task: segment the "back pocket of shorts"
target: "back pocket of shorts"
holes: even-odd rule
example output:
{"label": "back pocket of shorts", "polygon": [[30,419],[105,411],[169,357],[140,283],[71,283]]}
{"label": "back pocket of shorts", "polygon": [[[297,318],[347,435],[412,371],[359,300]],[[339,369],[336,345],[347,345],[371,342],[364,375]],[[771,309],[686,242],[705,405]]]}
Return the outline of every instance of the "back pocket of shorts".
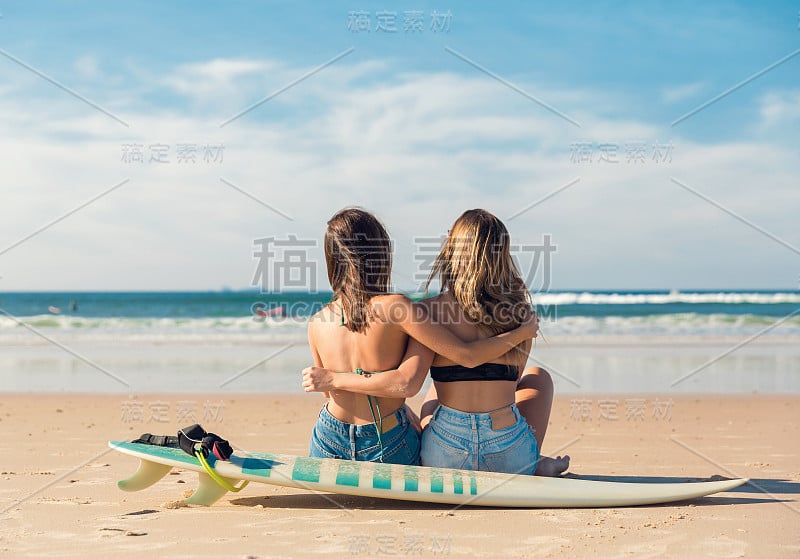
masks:
{"label": "back pocket of shorts", "polygon": [[488,471],[527,475],[532,475],[535,471],[537,459],[537,454],[535,442],[531,432],[524,433],[519,437],[507,448],[498,452],[483,454],[483,459],[487,467]]}
{"label": "back pocket of shorts", "polygon": [[463,469],[468,465],[469,459],[469,452],[465,450],[456,448],[450,445],[442,438],[432,432],[423,434],[420,455],[422,465],[426,466],[459,469]]}

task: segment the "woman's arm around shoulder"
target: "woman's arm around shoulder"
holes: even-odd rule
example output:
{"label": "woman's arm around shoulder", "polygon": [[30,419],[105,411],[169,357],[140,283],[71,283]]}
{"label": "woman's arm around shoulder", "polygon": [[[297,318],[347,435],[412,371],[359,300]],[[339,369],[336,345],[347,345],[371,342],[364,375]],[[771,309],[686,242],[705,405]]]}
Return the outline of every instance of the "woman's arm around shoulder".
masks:
{"label": "woman's arm around shoulder", "polygon": [[381,318],[398,326],[407,334],[439,354],[463,366],[471,368],[496,359],[524,341],[536,337],[538,330],[538,318],[534,312],[530,313],[528,320],[517,328],[492,337],[468,342],[462,341],[443,324],[431,319],[431,313],[427,303],[415,303],[403,295],[394,294],[381,297],[375,308]]}
{"label": "woman's arm around shoulder", "polygon": [[395,369],[378,373],[374,373],[368,376],[331,371],[318,365],[304,369],[303,374],[303,389],[308,392],[339,390],[389,398],[406,398],[414,396],[419,392],[423,385],[434,356],[434,352],[410,337],[407,347],[406,352],[399,366]]}

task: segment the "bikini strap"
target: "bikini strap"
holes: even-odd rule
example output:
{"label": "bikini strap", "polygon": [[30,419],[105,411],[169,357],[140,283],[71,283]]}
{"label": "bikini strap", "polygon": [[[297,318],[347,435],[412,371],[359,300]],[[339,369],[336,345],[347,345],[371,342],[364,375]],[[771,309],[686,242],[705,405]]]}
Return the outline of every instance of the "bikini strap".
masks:
{"label": "bikini strap", "polygon": [[[370,395],[367,395],[369,405],[373,420],[374,427],[375,425],[379,448],[379,462],[383,463],[384,453],[382,439],[383,429],[382,422],[383,418],[380,409],[377,398]],[[374,402],[374,409],[373,406],[373,400]]]}
{"label": "bikini strap", "polygon": [[[383,418],[378,401],[377,397],[367,395],[368,402],[376,431],[380,453],[379,458],[379,462],[383,463],[384,453],[382,438],[383,430]],[[379,371],[364,371],[361,367],[357,367],[355,371],[335,371],[339,374],[356,374],[368,378],[373,374],[377,374],[387,372],[394,369],[390,369]],[[344,326],[345,324],[343,307],[340,302],[341,314],[341,321],[340,326]]]}
{"label": "bikini strap", "polygon": [[[379,462],[383,463],[384,451],[382,439],[383,429],[383,418],[378,401],[378,398],[367,394],[367,398],[376,432],[380,453],[379,458]],[[381,371],[364,371],[361,367],[357,367],[355,371],[337,371],[338,374],[356,374],[368,378],[373,374],[383,373],[394,369],[389,369]]]}
{"label": "bikini strap", "polygon": [[513,407],[516,403],[517,402],[511,402],[513,403],[485,412],[480,412],[489,414],[493,413],[509,408]]}

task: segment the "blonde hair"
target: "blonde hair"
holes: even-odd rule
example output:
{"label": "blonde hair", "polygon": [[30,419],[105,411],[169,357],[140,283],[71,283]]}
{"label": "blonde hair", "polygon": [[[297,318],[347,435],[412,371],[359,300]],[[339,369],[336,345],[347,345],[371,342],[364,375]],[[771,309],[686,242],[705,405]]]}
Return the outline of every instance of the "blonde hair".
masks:
{"label": "blonde hair", "polygon": [[497,217],[481,208],[465,211],[454,223],[434,263],[426,285],[426,290],[438,275],[441,291],[451,293],[466,316],[484,331],[493,335],[516,328],[531,315],[531,296],[510,253],[510,237],[505,226]]}

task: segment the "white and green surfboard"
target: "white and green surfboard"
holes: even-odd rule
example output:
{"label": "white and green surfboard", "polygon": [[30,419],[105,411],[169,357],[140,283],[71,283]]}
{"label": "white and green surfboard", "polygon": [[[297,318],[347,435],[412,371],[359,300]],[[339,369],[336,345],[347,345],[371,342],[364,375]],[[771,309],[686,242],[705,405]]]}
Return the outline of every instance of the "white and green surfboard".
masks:
{"label": "white and green surfboard", "polygon": [[[746,483],[747,479],[674,483],[636,483],[565,478],[553,478],[440,468],[314,458],[289,455],[236,451],[227,462],[208,458],[209,467],[228,484],[233,485],[239,480],[317,491],[371,497],[459,505],[536,508],[613,507],[661,503],[686,500],[732,489]],[[151,486],[167,475],[173,467],[199,472],[199,487],[186,501],[191,504],[211,505],[229,491],[207,474],[199,460],[178,449],[112,440],[108,445],[115,450],[139,458],[139,467],[134,475],[117,483],[121,490],[138,491]]]}

